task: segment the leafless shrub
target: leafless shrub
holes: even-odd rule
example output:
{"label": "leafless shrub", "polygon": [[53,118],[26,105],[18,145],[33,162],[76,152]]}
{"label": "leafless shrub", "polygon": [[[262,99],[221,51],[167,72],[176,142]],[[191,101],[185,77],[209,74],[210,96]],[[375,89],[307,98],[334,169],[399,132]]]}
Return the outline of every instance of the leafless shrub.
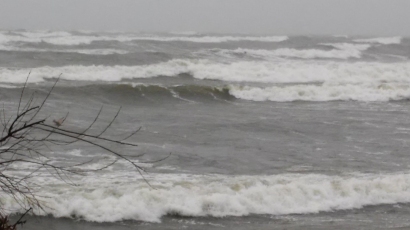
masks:
{"label": "leafless shrub", "polygon": [[[3,204],[1,198],[7,196],[17,202],[20,206],[26,210],[43,207],[40,197],[35,191],[36,185],[29,180],[40,170],[47,170],[52,175],[65,182],[70,183],[67,179],[70,174],[83,174],[86,170],[78,170],[79,166],[85,165],[90,163],[89,161],[63,166],[55,164],[43,151],[46,148],[51,150],[79,142],[98,148],[108,154],[115,156],[115,160],[97,169],[88,170],[89,171],[97,171],[106,168],[120,160],[124,160],[134,167],[141,175],[144,169],[137,164],[135,157],[140,157],[141,155],[132,157],[121,154],[111,146],[124,146],[137,147],[137,145],[132,143],[126,142],[126,140],[136,134],[140,129],[134,130],[121,139],[113,139],[104,135],[112,126],[120,113],[121,107],[117,110],[115,115],[101,128],[97,128],[98,132],[95,134],[95,124],[102,114],[102,109],[96,114],[92,122],[86,127],[80,131],[74,131],[64,127],[64,123],[68,118],[69,112],[62,118],[53,120],[49,117],[44,117],[41,112],[55,87],[61,75],[57,79],[44,98],[39,102],[35,104],[35,94],[31,94],[27,101],[23,103],[24,92],[27,87],[27,82],[29,78],[29,74],[22,90],[17,106],[17,113],[8,116],[3,106],[0,116],[0,121],[2,128],[0,139],[0,212],[1,214]],[[22,163],[30,166],[24,176],[19,175],[15,175],[8,173],[8,169]],[[4,214],[0,216],[0,229],[15,229],[17,224],[21,224],[20,220],[14,225],[8,225],[8,218]]]}

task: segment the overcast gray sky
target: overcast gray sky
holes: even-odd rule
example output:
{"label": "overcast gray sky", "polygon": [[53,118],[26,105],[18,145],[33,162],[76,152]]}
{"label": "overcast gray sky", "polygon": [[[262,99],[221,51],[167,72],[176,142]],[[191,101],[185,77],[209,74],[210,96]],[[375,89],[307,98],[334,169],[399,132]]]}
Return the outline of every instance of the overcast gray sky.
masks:
{"label": "overcast gray sky", "polygon": [[187,31],[229,33],[258,33],[283,35],[298,34],[322,34],[377,35],[383,36],[398,35],[410,36],[410,0],[0,0],[0,29],[7,29],[93,30],[104,31]]}

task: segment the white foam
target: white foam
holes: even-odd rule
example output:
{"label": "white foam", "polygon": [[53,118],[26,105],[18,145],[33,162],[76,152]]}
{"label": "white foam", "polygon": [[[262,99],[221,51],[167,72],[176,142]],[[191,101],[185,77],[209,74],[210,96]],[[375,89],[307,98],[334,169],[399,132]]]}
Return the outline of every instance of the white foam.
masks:
{"label": "white foam", "polygon": [[382,83],[378,84],[349,84],[331,85],[327,84],[317,85],[307,85],[303,84],[297,85],[268,87],[264,88],[258,87],[230,87],[230,93],[237,98],[255,101],[277,101],[281,102],[296,101],[327,101],[344,100],[367,101],[378,101],[401,100],[410,98],[410,84],[389,84]]}
{"label": "white foam", "polygon": [[28,73],[31,70],[30,82],[41,82],[46,78],[55,77],[62,73],[62,78],[67,80],[90,81],[118,81],[129,78],[129,79],[148,78],[159,76],[175,76],[182,73],[189,73],[194,77],[198,79],[208,79],[238,82],[285,83],[302,83],[316,82],[339,83],[357,83],[402,82],[406,83],[410,82],[410,62],[389,63],[367,62],[359,62],[307,61],[288,60],[282,61],[244,61],[229,63],[223,63],[199,59],[175,59],[169,61],[156,64],[135,66],[85,66],[41,67],[29,69],[10,69],[4,68],[0,69],[0,82],[5,83],[24,83]]}
{"label": "white foam", "polygon": [[[169,76],[173,76],[187,71],[186,66],[181,65],[177,62],[162,63],[164,64],[137,66],[74,66],[52,67],[46,67],[32,68],[29,80],[30,83],[41,82],[46,78],[56,77],[63,74],[61,79],[81,81],[119,81],[125,78],[148,78],[162,75]],[[0,69],[0,82],[7,83],[23,83],[31,69],[28,69]]]}
{"label": "white foam", "polygon": [[0,88],[21,88],[21,86],[12,85],[6,84],[0,84]]}
{"label": "white foam", "polygon": [[72,45],[89,44],[95,41],[117,41],[124,42],[138,40],[161,41],[179,41],[203,43],[219,43],[233,41],[249,41],[272,42],[279,42],[287,40],[288,36],[215,36],[166,36],[152,35],[130,34],[122,34],[100,35],[91,34],[87,35],[76,35],[66,32],[14,32],[19,35],[6,34],[0,32],[0,44],[4,44],[12,42],[18,42],[35,43],[44,42],[57,45]]}
{"label": "white foam", "polygon": [[289,38],[286,36],[199,36],[197,37],[145,37],[141,37],[134,40],[145,40],[166,41],[183,41],[187,42],[208,43],[219,43],[233,41],[249,41],[270,42],[281,42],[286,40]]}
{"label": "white foam", "polygon": [[376,38],[362,39],[358,39],[352,40],[356,42],[367,43],[377,43],[386,45],[393,44],[400,44],[402,39],[402,37],[384,37],[380,38]]}
{"label": "white foam", "polygon": [[58,32],[54,33],[42,32],[15,32],[15,34],[10,34],[0,33],[0,44],[7,44],[13,42],[37,43],[44,42],[57,45],[72,45],[89,44],[97,38],[96,36],[79,36],[73,35],[67,32]]}
{"label": "white foam", "polygon": [[72,150],[67,152],[63,152],[64,155],[67,155],[75,157],[80,157],[84,156],[84,154],[82,150],[80,149],[74,149]]}
{"label": "white foam", "polygon": [[304,49],[282,48],[277,49],[273,50],[259,49],[250,49],[238,48],[234,50],[222,49],[214,49],[197,52],[200,54],[210,54],[208,53],[223,55],[221,56],[232,58],[234,54],[246,54],[247,56],[251,56],[259,58],[270,59],[275,59],[279,57],[286,57],[304,59],[311,59],[318,58],[327,59],[325,58],[339,59],[360,58],[362,54],[362,51],[366,50],[372,46],[369,44],[362,44],[340,43],[324,43],[321,45],[331,46],[335,48],[331,50],[311,49]]}
{"label": "white foam", "polygon": [[360,58],[361,56],[361,52],[357,50],[338,50],[336,49],[328,51],[327,50],[311,49],[306,49],[302,50],[286,48],[284,48],[273,51],[274,56],[289,57],[306,59],[321,58],[336,58],[341,59],[356,58]]}
{"label": "white foam", "polygon": [[102,55],[121,54],[125,54],[129,53],[129,51],[114,49],[46,49],[36,48],[20,47],[8,45],[0,45],[0,50],[5,51],[12,51],[33,52],[48,52],[69,53],[75,53],[93,55]]}
{"label": "white foam", "polygon": [[[233,216],[246,216],[252,214],[269,214],[273,215],[314,213],[325,211],[360,208],[366,205],[391,204],[403,202],[410,202],[410,174],[406,173],[365,175],[361,174],[346,176],[330,176],[314,174],[289,174],[266,176],[233,176],[211,175],[196,176],[185,174],[176,175],[166,174],[151,175],[150,183],[156,188],[152,190],[147,184],[128,172],[123,173],[129,177],[109,177],[102,175],[80,179],[74,182],[78,185],[73,187],[51,179],[44,180],[40,178],[43,188],[39,192],[47,203],[45,210],[35,210],[40,214],[50,214],[56,217],[66,217],[77,216],[89,221],[108,222],[130,219],[157,222],[166,214],[178,214],[184,216],[212,216],[216,217]],[[19,206],[6,196],[2,196],[3,210],[10,210]]]}
{"label": "white foam", "polygon": [[1,30],[0,32],[0,44],[4,44],[8,42],[9,42],[9,40],[8,36],[5,35],[1,33]]}
{"label": "white foam", "polygon": [[353,50],[364,51],[370,48],[372,46],[369,44],[361,44],[343,43],[322,43],[322,45],[332,46],[333,47],[340,50]]}
{"label": "white foam", "polygon": [[68,32],[64,31],[43,31],[40,30],[36,31],[23,31],[15,32],[25,37],[32,38],[39,38],[56,37],[64,37],[71,36],[72,34]]}
{"label": "white foam", "polygon": [[302,49],[282,48],[274,50],[266,50],[244,49],[240,48],[232,51],[226,50],[220,50],[220,52],[225,53],[233,52],[233,53],[250,55],[258,57],[267,58],[286,57],[306,59],[321,58],[347,59],[352,58],[361,58],[361,51],[365,50],[371,46],[369,45],[361,45],[339,44],[330,44],[337,49],[328,50],[312,49]]}

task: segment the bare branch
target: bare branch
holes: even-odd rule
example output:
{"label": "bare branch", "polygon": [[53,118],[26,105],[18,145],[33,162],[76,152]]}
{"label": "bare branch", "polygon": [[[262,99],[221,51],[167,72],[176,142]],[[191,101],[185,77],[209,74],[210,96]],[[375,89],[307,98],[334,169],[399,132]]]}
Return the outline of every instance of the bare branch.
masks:
{"label": "bare branch", "polygon": [[[125,138],[121,139],[107,137],[106,133],[112,128],[114,123],[118,118],[122,109],[121,106],[103,127],[97,128],[96,124],[100,119],[102,115],[104,106],[101,107],[94,117],[93,120],[86,128],[79,131],[75,131],[66,126],[61,127],[63,122],[68,119],[69,111],[66,112],[66,115],[58,121],[55,127],[48,122],[49,116],[45,116],[40,113],[49,99],[61,76],[61,73],[43,99],[37,102],[33,92],[25,103],[23,99],[24,95],[30,75],[29,73],[23,86],[18,104],[16,104],[17,110],[13,115],[8,116],[4,104],[0,113],[0,121],[2,126],[2,132],[0,136],[0,192],[9,196],[16,201],[19,205],[27,210],[22,217],[34,208],[38,208],[42,209],[42,203],[35,191],[38,185],[32,183],[31,179],[39,173],[48,173],[67,184],[76,185],[72,181],[70,175],[76,175],[83,176],[85,172],[91,172],[104,170],[122,160],[133,166],[147,184],[152,187],[143,175],[144,169],[135,159],[143,156],[144,154],[130,156],[121,153],[118,147],[125,146],[134,148],[139,145],[131,143],[125,141],[141,130],[141,127],[130,132]],[[47,150],[51,153],[60,150],[62,145],[69,145],[80,142],[97,148],[115,158],[96,168],[90,169],[81,168],[91,163],[94,159],[60,164],[52,160]],[[21,163],[28,164],[32,167],[20,176],[10,175],[7,171],[20,167]],[[154,163],[162,161],[168,158],[171,154],[161,159],[143,163]],[[14,227],[25,222],[21,218],[13,225]],[[8,218],[1,214],[1,209],[2,205],[0,200],[0,225],[2,218]]]}

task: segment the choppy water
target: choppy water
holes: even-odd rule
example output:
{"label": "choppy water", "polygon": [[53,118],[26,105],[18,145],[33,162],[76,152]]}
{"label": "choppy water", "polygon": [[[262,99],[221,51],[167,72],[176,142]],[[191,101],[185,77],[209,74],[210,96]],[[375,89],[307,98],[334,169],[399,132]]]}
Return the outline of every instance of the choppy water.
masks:
{"label": "choppy water", "polygon": [[[409,110],[410,84],[410,40],[404,37],[372,38],[339,36],[307,37],[200,34],[148,34],[38,31],[0,31],[0,100],[11,114],[27,75],[31,70],[27,95],[35,91],[39,97],[44,96],[56,77],[62,73],[61,79],[47,104],[46,112],[57,118],[71,111],[64,126],[77,130],[87,125],[104,104],[102,119],[96,126],[101,127],[123,106],[110,137],[115,137],[142,126],[141,130],[131,141],[140,147],[118,149],[121,153],[133,155],[145,153],[140,159],[141,165],[147,169],[146,177],[155,189],[150,188],[131,166],[121,161],[101,172],[82,177],[69,178],[77,187],[41,173],[34,181],[43,185],[37,191],[45,197],[48,207],[38,214],[84,219],[83,226],[107,229],[134,226],[145,229],[178,229],[185,226],[191,229],[227,228],[232,229],[296,229],[309,226],[313,229],[327,229],[331,227],[381,229],[408,226],[408,203],[410,199],[410,159],[408,155],[410,128]],[[94,159],[87,167],[95,168],[113,160],[98,149],[81,144],[46,153],[56,162],[73,163]],[[73,227],[66,219],[42,218],[47,223],[57,223],[60,229]],[[17,206],[11,199],[2,198],[6,209],[15,210]],[[171,157],[162,162],[146,163],[165,157],[171,152]],[[12,168],[9,173],[25,173],[17,168]],[[103,225],[93,224],[92,221],[112,223]],[[382,213],[389,213],[388,218],[381,218]]]}

